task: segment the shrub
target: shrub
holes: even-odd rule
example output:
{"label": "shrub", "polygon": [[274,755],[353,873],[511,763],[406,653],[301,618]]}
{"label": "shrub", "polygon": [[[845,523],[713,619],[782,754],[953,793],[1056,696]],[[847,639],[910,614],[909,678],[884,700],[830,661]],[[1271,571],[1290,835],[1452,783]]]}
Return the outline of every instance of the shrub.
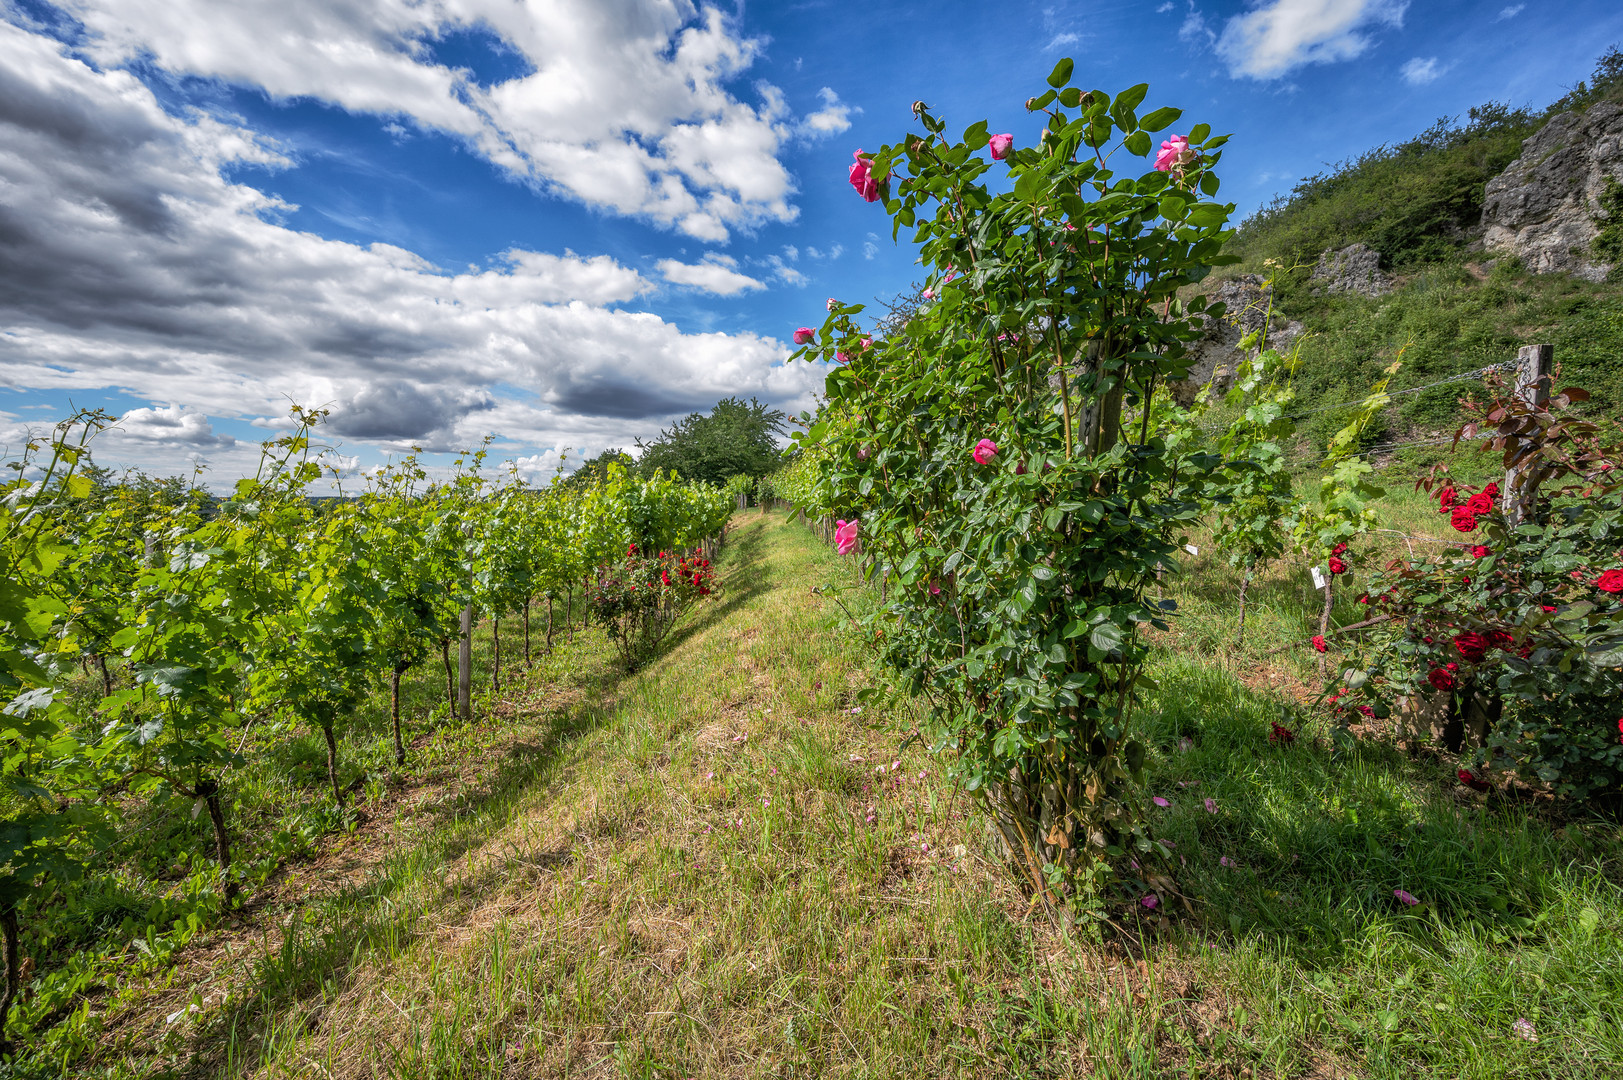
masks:
{"label": "shrub", "polygon": [[1158,389],[1186,375],[1205,300],[1179,301],[1178,292],[1220,262],[1230,207],[1214,202],[1220,145],[1207,124],[1162,141],[1155,168],[1138,162],[1181,113],[1166,107],[1138,117],[1146,84],[1115,95],[1068,86],[1073,64],[1065,59],[1027,110],[1045,112],[1046,127],[1033,146],[993,143],[981,121],[955,141],[921,102],[914,113],[926,132],[856,157],[851,183],[892,217],[894,232],[913,227],[930,275],[921,310],[878,341],[855,322],[861,307],[836,304],[802,356],[836,362],[826,381],[826,407],[803,436],[820,476],[803,490],[841,518],[842,549],[855,531],[891,581],[890,603],[866,620],[866,632],[904,682],[928,697],[934,748],[956,751],[956,773],[993,820],[1013,860],[1043,901],[1092,906],[1116,873],[1151,908],[1172,882],[1149,871],[1125,873],[1129,852],[1145,867],[1158,849],[1140,820],[1141,795],[1129,779],[1143,764],[1144,748],[1131,734],[1131,708],[1144,678],[1144,625],[1163,627],[1171,605],[1145,596],[1159,568],[1177,563],[1169,532],[1198,512],[1195,496],[1217,459],[1173,450],[1154,425]]}
{"label": "shrub", "polygon": [[591,619],[604,627],[628,671],[634,671],[653,657],[689,605],[713,593],[714,576],[710,561],[697,554],[681,556],[660,552],[657,557],[641,556],[636,544],[631,544],[617,568],[601,570],[587,597]]}
{"label": "shrub", "polygon": [[1563,415],[1567,407],[1588,395],[1570,388],[1539,407],[1500,392],[1461,433],[1493,432],[1491,446],[1523,469],[1512,491],[1491,483],[1474,492],[1435,480],[1436,472],[1422,480],[1461,539],[1459,547],[1439,557],[1395,563],[1370,585],[1375,604],[1393,615],[1370,643],[1367,671],[1351,673],[1350,687],[1375,701],[1372,710],[1385,714],[1388,697],[1449,693],[1455,714],[1475,699],[1493,723],[1478,754],[1479,767],[1503,766],[1560,794],[1581,798],[1623,788],[1623,483],[1614,467],[1623,446],[1616,426]]}

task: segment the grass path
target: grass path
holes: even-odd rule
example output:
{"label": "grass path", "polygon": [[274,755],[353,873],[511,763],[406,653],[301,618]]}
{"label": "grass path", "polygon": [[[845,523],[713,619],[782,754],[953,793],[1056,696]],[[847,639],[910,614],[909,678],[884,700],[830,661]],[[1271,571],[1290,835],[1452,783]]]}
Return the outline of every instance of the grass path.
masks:
{"label": "grass path", "polygon": [[[234,998],[191,1035],[195,1075],[377,1077],[1473,1076],[1616,1076],[1623,1068],[1618,828],[1603,822],[1548,823],[1522,807],[1490,805],[1439,782],[1437,764],[1373,746],[1336,747],[1327,730],[1305,725],[1288,752],[1265,742],[1279,705],[1201,661],[1169,653],[1156,663],[1162,692],[1143,709],[1154,792],[1172,797],[1157,830],[1174,841],[1190,912],[1131,928],[1143,938],[1093,945],[1038,918],[984,846],[984,827],[915,742],[902,751],[908,719],[855,711],[853,693],[871,680],[835,606],[811,590],[849,572],[803,528],[748,514],[731,536],[721,562],[725,594],[701,611],[660,662],[625,680],[593,677],[570,707],[557,709],[482,804],[394,853],[372,878],[298,916]],[[578,663],[608,670],[608,650],[585,647]],[[1512,1036],[1517,1018],[1534,1023],[1539,1043]],[[1397,886],[1423,899],[1412,909],[1391,898]]]}

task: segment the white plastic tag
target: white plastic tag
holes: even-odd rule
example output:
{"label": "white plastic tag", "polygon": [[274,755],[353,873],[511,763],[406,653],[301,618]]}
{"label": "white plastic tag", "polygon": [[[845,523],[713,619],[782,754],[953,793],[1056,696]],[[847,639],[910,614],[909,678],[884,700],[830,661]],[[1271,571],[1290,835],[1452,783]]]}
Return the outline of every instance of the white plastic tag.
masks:
{"label": "white plastic tag", "polygon": [[1314,565],[1311,569],[1312,580],[1316,589],[1321,590],[1326,588],[1328,581],[1320,567]]}
{"label": "white plastic tag", "polygon": [[1198,556],[1199,552],[1198,546],[1191,544],[1186,544],[1185,549],[1191,556]]}

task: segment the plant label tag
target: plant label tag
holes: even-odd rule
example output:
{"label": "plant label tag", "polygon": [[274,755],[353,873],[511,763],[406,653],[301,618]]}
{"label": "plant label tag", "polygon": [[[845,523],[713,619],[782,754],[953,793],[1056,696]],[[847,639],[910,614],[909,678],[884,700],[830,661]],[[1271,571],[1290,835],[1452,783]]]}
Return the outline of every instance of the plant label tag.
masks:
{"label": "plant label tag", "polygon": [[1198,546],[1191,544],[1186,544],[1185,549],[1191,556],[1198,556],[1199,552]]}
{"label": "plant label tag", "polygon": [[1321,568],[1314,565],[1311,569],[1311,574],[1315,589],[1322,590],[1327,586],[1328,582]]}

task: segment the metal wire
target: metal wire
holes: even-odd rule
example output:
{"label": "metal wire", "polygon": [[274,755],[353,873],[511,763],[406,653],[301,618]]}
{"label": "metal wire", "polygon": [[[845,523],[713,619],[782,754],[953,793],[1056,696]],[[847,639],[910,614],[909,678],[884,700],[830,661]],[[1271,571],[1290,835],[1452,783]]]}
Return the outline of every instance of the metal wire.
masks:
{"label": "metal wire", "polygon": [[[1425,385],[1388,392],[1386,396],[1392,398],[1417,393],[1436,387],[1456,382],[1480,379],[1495,371],[1516,369],[1519,362],[1512,360],[1489,365],[1475,370],[1454,375]],[[1323,406],[1290,415],[1288,419],[1297,419],[1328,411],[1355,408],[1362,404],[1362,400]]]}

